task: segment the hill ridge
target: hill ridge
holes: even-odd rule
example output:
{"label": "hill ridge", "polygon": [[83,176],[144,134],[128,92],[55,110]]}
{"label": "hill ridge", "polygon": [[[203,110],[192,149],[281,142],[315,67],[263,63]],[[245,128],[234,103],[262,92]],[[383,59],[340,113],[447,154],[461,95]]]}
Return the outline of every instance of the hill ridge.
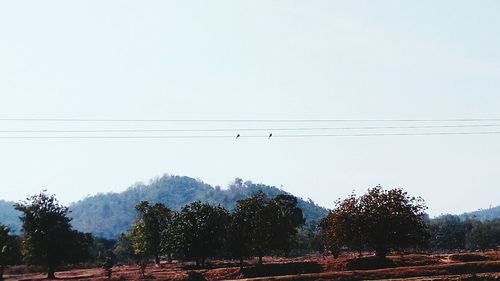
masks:
{"label": "hill ridge", "polygon": [[[245,198],[260,190],[272,197],[284,193],[291,194],[279,188],[259,183],[255,183],[237,178],[227,188],[222,189],[218,186],[212,186],[199,179],[183,176],[163,174],[165,175],[153,178],[147,183],[135,183],[122,192],[114,192],[100,193],[83,198],[69,205],[70,213],[73,227],[80,231],[93,233],[95,235],[107,238],[114,238],[129,229],[136,216],[135,205],[141,201],[146,200],[152,203],[162,203],[171,209],[178,210],[185,205],[197,200],[220,205],[230,210],[235,206],[237,201]],[[17,233],[20,228],[19,214],[13,207],[14,202],[0,201],[0,222],[9,225]],[[303,210],[306,223],[312,223],[322,218],[327,213],[327,209],[318,205],[309,199],[307,201],[299,198],[298,206]]]}

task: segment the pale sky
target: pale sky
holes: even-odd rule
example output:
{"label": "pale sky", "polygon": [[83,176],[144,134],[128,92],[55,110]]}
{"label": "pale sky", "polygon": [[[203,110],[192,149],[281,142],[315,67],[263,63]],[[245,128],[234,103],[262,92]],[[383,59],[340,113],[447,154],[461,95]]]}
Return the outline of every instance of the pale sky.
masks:
{"label": "pale sky", "polygon": [[[500,1],[233,1],[118,1],[0,1],[0,118],[191,119],[411,119],[500,118]],[[500,204],[500,135],[403,136],[233,139],[76,139],[26,140],[0,139],[0,198],[17,201],[46,188],[66,204],[90,194],[123,190],[135,182],[148,180],[165,173],[195,177],[213,185],[225,186],[236,177],[277,186],[331,209],[336,199],[380,184],[387,188],[400,187],[426,200],[431,215],[469,211]],[[68,123],[0,121],[0,130],[148,129],[199,128],[208,124],[136,123]],[[289,124],[214,124],[210,127],[285,127]],[[368,124],[318,124],[322,126],[363,126]],[[465,131],[461,129],[441,129],[436,131]],[[493,127],[477,131],[500,131]],[[17,135],[3,132],[0,136]]]}

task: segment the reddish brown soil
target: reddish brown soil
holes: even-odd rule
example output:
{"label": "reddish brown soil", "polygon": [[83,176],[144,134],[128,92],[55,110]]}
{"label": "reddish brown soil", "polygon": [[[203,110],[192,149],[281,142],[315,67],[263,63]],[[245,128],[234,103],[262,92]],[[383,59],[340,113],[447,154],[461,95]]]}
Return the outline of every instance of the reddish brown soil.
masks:
{"label": "reddish brown soil", "polygon": [[[253,280],[257,281],[270,280],[378,280],[403,278],[405,280],[423,281],[438,280],[500,280],[500,256],[498,252],[483,253],[424,255],[413,254],[401,256],[390,256],[388,261],[381,263],[369,255],[359,258],[355,255],[345,255],[335,260],[331,257],[313,256],[306,256],[298,258],[281,258],[265,257],[263,266],[254,266],[255,261],[249,261],[248,265],[240,268],[237,263],[230,261],[215,261],[210,268],[192,270],[193,264],[187,263],[175,262],[171,264],[164,263],[159,267],[153,265],[146,267],[146,280],[170,280],[174,281],[195,280],[208,280],[212,281],[225,280]],[[75,269],[56,273],[58,280],[77,280],[81,281],[92,280],[106,280],[102,268],[89,268],[87,269]],[[113,280],[143,280],[136,265],[122,265],[113,267]],[[17,268],[7,268],[5,274],[6,280],[43,280],[47,276],[43,273],[28,273],[26,268],[15,267]]]}

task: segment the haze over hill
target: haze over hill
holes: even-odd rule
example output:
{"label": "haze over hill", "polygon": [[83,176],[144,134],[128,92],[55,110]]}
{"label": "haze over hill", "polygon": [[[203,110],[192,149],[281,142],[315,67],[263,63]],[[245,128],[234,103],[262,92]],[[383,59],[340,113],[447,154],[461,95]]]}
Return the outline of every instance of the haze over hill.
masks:
{"label": "haze over hill", "polygon": [[[245,198],[260,190],[272,197],[285,191],[275,187],[262,184],[256,184],[249,181],[244,182],[240,179],[236,179],[227,189],[223,189],[209,185],[199,180],[188,177],[166,175],[153,180],[148,184],[139,183],[132,186],[123,192],[99,194],[85,198],[70,206],[73,227],[79,231],[90,232],[98,236],[113,238],[128,230],[136,216],[135,205],[144,199],[153,203],[160,202],[174,210],[178,210],[183,206],[194,201],[199,200],[221,205],[231,210],[238,200]],[[311,223],[320,219],[327,213],[327,209],[319,206],[312,201],[299,199],[298,205],[303,211],[306,223]],[[20,230],[20,223],[17,218],[18,214],[12,207],[12,202],[2,201],[0,205],[0,222],[9,225],[15,230]]]}

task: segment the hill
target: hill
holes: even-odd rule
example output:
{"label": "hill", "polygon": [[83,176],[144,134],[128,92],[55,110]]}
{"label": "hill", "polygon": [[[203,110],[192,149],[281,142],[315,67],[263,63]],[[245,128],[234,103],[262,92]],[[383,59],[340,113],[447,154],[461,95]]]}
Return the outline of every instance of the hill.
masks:
{"label": "hill", "polygon": [[[142,184],[137,184],[120,193],[114,193],[100,194],[86,198],[75,203],[70,207],[73,220],[73,226],[80,231],[90,232],[103,237],[112,238],[128,230],[136,216],[134,206],[141,201],[145,200],[155,203],[162,203],[174,210],[178,210],[183,206],[197,200],[220,204],[226,208],[231,210],[238,200],[245,198],[260,190],[272,197],[278,194],[287,192],[275,187],[261,184],[255,184],[249,181],[245,182],[238,178],[226,189],[211,186],[199,180],[188,177],[166,175],[153,180],[148,185]],[[306,201],[299,199],[299,206],[303,211],[307,222],[316,221],[320,219],[327,213],[326,209],[319,206],[310,200]]]}
{"label": "hill", "polygon": [[[165,176],[153,180],[148,184],[139,183],[132,186],[123,192],[99,194],[87,197],[69,206],[74,228],[80,231],[89,232],[101,237],[112,238],[128,230],[136,216],[135,205],[144,199],[154,203],[162,203],[174,210],[178,210],[183,206],[194,201],[199,200],[221,205],[231,210],[238,200],[245,198],[260,190],[272,197],[278,194],[286,192],[278,188],[262,184],[255,184],[249,181],[245,182],[238,178],[226,189],[211,186],[199,180],[182,176]],[[14,202],[0,201],[0,223],[8,225],[17,233],[20,229],[19,213],[13,207]],[[312,201],[299,199],[299,206],[303,211],[307,224],[318,220],[328,213],[326,209],[317,205]]]}
{"label": "hill", "polygon": [[460,218],[464,220],[469,219],[475,219],[483,221],[498,219],[500,219],[500,206],[496,206],[488,209],[484,209],[472,212],[466,213],[460,215]]}
{"label": "hill", "polygon": [[15,233],[19,232],[20,228],[20,224],[19,217],[20,213],[14,209],[13,205],[16,204],[13,202],[1,200],[0,201],[0,223],[9,226],[14,233]]}

